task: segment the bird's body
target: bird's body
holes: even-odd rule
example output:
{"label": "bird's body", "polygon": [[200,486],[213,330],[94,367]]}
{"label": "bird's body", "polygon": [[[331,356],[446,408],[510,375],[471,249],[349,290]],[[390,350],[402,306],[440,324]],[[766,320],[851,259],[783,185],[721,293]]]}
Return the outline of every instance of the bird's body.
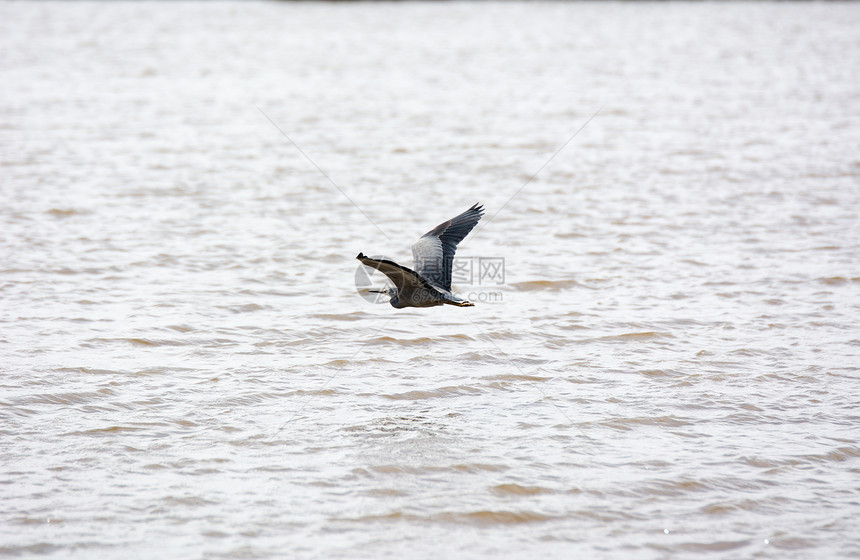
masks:
{"label": "bird's body", "polygon": [[456,217],[441,224],[421,237],[412,247],[414,266],[413,270],[389,260],[371,258],[359,252],[357,259],[365,265],[380,271],[390,279],[395,287],[378,291],[390,295],[390,303],[394,308],[415,307],[429,307],[448,304],[463,307],[475,305],[456,296],[451,292],[452,263],[457,244],[465,238],[478,222],[483,214],[483,209],[478,203]]}

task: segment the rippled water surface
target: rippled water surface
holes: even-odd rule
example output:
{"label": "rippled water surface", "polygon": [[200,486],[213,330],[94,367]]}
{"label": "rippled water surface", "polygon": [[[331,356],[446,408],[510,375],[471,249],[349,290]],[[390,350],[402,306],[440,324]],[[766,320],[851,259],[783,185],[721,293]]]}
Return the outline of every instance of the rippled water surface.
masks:
{"label": "rippled water surface", "polygon": [[[504,4],[52,3],[0,3],[0,504],[0,555],[89,558],[830,558],[860,556],[860,411],[860,4],[682,3]],[[410,245],[418,236],[479,201],[488,213],[457,253],[473,271],[455,285],[476,307],[399,310],[366,301],[356,290],[359,250],[411,263]],[[504,279],[481,267],[504,259]],[[600,109],[564,150],[552,155]]]}

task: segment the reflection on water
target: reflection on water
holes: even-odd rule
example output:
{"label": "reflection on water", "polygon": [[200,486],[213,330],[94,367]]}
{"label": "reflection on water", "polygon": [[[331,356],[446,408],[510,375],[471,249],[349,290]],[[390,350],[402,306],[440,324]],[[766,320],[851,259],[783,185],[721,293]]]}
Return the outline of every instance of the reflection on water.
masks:
{"label": "reflection on water", "polygon": [[[847,4],[268,4],[223,2],[215,4],[6,4],[1,6],[0,189],[0,354],[3,363],[0,552],[10,555],[60,554],[93,558],[180,556],[281,558],[286,550],[299,557],[632,557],[719,556],[797,558],[858,556],[857,422],[860,165],[858,6]],[[504,258],[504,281],[462,280],[457,293],[498,294],[468,309],[395,310],[357,295],[355,254],[370,247],[408,265],[408,245],[431,227],[479,200],[490,217],[457,251],[466,260]],[[566,139],[602,105],[601,114],[530,181]],[[258,111],[259,106],[328,175],[327,179]]]}

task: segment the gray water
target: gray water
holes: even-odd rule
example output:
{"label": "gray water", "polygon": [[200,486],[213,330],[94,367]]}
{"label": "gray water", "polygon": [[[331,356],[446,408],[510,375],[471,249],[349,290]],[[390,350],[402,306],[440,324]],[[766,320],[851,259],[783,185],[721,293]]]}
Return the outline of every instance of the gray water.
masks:
{"label": "gray water", "polygon": [[[87,558],[860,558],[860,414],[857,407],[860,371],[860,5],[832,3],[520,3],[0,3],[0,555]],[[454,288],[477,305],[401,311],[365,300],[357,253],[387,255],[409,266],[414,239],[478,201],[488,213],[457,253],[463,268]]]}

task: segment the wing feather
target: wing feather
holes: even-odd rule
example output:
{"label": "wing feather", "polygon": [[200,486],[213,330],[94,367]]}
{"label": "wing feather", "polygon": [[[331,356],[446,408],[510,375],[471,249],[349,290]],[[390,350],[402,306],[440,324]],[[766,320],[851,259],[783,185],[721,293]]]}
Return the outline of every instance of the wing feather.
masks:
{"label": "wing feather", "polygon": [[413,270],[389,260],[383,259],[377,259],[368,257],[361,252],[356,258],[365,265],[380,271],[390,279],[397,289],[402,298],[408,298],[408,294],[416,290],[430,288],[426,280]]}
{"label": "wing feather", "polygon": [[451,282],[453,259],[457,246],[475,226],[483,215],[483,207],[479,204],[475,204],[471,208],[452,219],[440,224],[422,236],[412,247],[415,271],[432,284],[436,285],[448,291],[451,291]]}

